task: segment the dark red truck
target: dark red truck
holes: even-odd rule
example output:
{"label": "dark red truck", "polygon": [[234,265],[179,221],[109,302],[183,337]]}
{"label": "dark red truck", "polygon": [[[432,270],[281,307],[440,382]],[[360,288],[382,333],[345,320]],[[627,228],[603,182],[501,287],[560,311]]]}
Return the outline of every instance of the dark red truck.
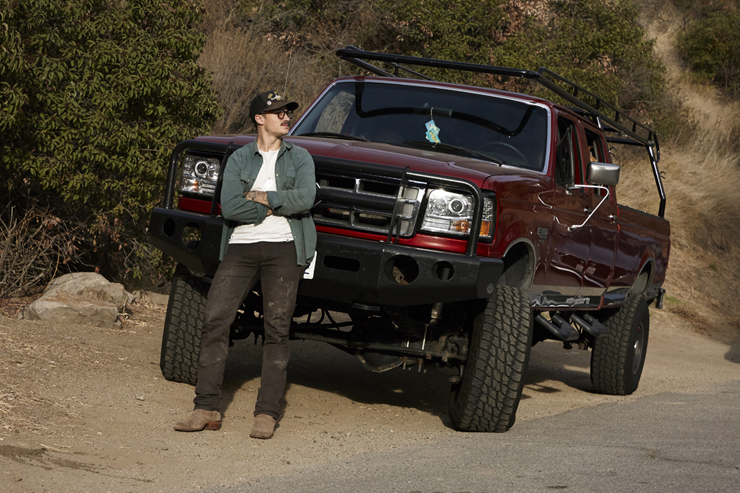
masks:
{"label": "dark red truck", "polygon": [[[456,429],[470,431],[507,431],[514,422],[532,344],[551,338],[592,351],[591,378],[595,392],[619,395],[633,393],[640,380],[648,342],[649,304],[661,305],[670,244],[656,134],[591,93],[543,68],[538,72],[367,52],[349,46],[337,55],[375,75],[340,78],[329,85],[293,126],[288,140],[309,150],[316,164],[317,202],[312,211],[319,235],[312,276],[302,282],[291,338],[323,341],[355,355],[371,371],[434,365],[448,372],[451,385],[449,415]],[[160,366],[166,379],[194,384],[202,315],[210,280],[217,269],[225,225],[218,205],[221,171],[234,150],[255,138],[248,136],[206,136],[180,143],[172,154],[164,205],[153,212],[149,231],[154,245],[178,260],[164,327]],[[615,194],[620,168],[611,163],[609,146],[619,144],[644,147],[661,197],[658,216],[618,205]],[[406,66],[454,69],[529,79],[550,90],[572,108],[524,94],[437,82]],[[249,295],[232,327],[232,340],[262,333],[259,289]],[[389,72],[371,62],[391,67]]]}

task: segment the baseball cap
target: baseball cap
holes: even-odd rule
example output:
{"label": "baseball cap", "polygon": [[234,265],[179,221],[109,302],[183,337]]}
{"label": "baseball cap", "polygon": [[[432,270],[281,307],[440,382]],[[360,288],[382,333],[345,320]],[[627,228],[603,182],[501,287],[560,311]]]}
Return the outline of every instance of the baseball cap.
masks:
{"label": "baseball cap", "polygon": [[272,111],[284,108],[292,111],[298,108],[299,104],[296,102],[290,102],[285,100],[280,94],[273,90],[274,91],[268,91],[258,94],[252,101],[250,105],[250,118],[254,120],[255,115],[263,113],[267,111]]}

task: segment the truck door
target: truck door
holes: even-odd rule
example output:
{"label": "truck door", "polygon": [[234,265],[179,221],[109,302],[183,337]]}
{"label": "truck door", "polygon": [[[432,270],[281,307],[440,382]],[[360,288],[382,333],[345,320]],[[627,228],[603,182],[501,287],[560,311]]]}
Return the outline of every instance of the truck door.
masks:
{"label": "truck door", "polygon": [[589,227],[571,228],[575,225],[581,225],[587,217],[586,210],[591,206],[591,197],[582,189],[574,189],[572,185],[583,184],[583,166],[580,141],[576,124],[570,117],[560,116],[558,121],[556,161],[554,171],[555,188],[548,201],[553,214],[545,282],[541,298],[541,306],[563,307],[588,305],[590,301],[578,295],[582,285],[591,243],[591,231]]}
{"label": "truck door", "polygon": [[[591,229],[591,245],[584,275],[583,286],[580,295],[592,297],[600,297],[604,295],[610,283],[614,266],[618,235],[618,213],[614,187],[609,187],[609,197],[599,206],[606,195],[606,190],[594,189],[586,189],[589,196],[589,211],[596,211],[587,224]],[[605,162],[610,162],[606,149],[604,140],[601,134],[584,127],[585,144],[584,153],[590,161]],[[611,304],[608,295],[603,302],[606,307]]]}

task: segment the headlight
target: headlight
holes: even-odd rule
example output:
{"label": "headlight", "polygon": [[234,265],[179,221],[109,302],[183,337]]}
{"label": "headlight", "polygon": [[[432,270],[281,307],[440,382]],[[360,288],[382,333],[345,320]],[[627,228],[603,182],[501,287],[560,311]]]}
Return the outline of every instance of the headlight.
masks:
{"label": "headlight", "polygon": [[[426,211],[422,222],[421,229],[431,232],[437,232],[464,236],[469,234],[474,213],[473,197],[465,194],[454,193],[442,190],[434,190],[429,193]],[[490,238],[493,234],[495,215],[495,203],[492,198],[484,197],[480,236]]]}
{"label": "headlight", "polygon": [[181,192],[197,193],[212,196],[214,195],[220,171],[221,161],[216,158],[203,157],[190,154],[185,154],[180,187]]}

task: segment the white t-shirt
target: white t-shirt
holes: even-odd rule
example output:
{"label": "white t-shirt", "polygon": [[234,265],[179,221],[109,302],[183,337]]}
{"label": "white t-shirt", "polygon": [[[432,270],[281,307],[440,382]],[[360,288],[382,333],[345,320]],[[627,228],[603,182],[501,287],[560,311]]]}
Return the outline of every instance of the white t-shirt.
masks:
{"label": "white t-shirt", "polygon": [[[266,217],[264,221],[258,225],[252,224],[241,225],[235,228],[228,243],[286,242],[294,240],[288,221],[285,217],[272,215]],[[279,150],[260,152],[263,158],[263,164],[250,191],[276,191],[275,166]]]}

